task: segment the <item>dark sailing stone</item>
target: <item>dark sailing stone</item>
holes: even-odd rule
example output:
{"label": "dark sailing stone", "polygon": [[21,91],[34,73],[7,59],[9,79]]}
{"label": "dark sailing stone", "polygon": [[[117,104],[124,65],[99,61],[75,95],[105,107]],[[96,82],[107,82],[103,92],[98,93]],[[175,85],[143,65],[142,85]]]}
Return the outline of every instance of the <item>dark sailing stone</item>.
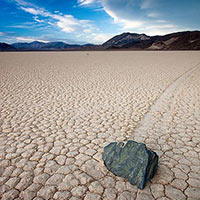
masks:
{"label": "dark sailing stone", "polygon": [[144,189],[145,185],[148,181],[154,177],[158,164],[158,155],[154,152],[150,150],[148,150],[145,144],[136,142],[131,140],[128,140],[125,145],[123,142],[118,143],[116,142],[111,143],[104,148],[104,152],[102,154],[102,158],[106,167],[110,171],[114,174],[118,176],[126,178],[133,185],[137,185],[139,189]]}

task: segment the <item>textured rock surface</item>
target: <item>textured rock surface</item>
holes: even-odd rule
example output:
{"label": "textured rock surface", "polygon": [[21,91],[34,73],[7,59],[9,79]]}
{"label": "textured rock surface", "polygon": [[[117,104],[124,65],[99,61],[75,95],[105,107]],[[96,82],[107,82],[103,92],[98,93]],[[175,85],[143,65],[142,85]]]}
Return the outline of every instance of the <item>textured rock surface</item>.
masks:
{"label": "textured rock surface", "polygon": [[136,142],[131,140],[130,140],[125,143],[121,142],[119,143],[115,142],[111,143],[104,148],[104,152],[102,154],[102,158],[106,167],[110,171],[114,174],[121,177],[127,178],[130,183],[139,187],[137,188],[143,189],[148,181],[153,178],[154,175],[156,171],[158,163],[158,155],[154,152],[147,149],[145,144]]}
{"label": "textured rock surface", "polygon": [[[47,198],[59,200],[99,199],[108,200],[114,198],[118,200],[169,200],[177,194],[181,197],[185,196],[187,200],[199,200],[200,192],[199,180],[200,174],[200,79],[200,69],[197,64],[200,63],[200,52],[136,52],[132,51],[122,52],[110,52],[84,52],[40,52],[0,53],[0,190],[0,199],[29,200],[43,200]],[[144,143],[159,155],[159,164],[156,176],[145,186],[144,190],[139,190],[125,179],[114,175],[103,165],[102,156],[103,148],[111,142],[133,140]],[[76,196],[81,192],[82,197]]]}

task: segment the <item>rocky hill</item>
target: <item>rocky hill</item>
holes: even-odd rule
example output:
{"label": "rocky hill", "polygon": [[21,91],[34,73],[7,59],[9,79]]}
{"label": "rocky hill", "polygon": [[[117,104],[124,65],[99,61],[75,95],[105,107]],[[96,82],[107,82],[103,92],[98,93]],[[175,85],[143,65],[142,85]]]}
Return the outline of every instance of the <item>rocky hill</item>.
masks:
{"label": "rocky hill", "polygon": [[130,33],[122,33],[122,34],[115,36],[103,44],[103,46],[108,48],[111,47],[121,48],[122,47],[128,47],[133,45],[131,44],[135,44],[143,41],[147,41],[150,40],[150,37],[144,34]]}
{"label": "rocky hill", "polygon": [[200,31],[187,31],[185,32],[181,32],[169,34],[162,36],[148,36],[144,34],[128,33],[124,33],[120,35],[118,35],[112,38],[103,44],[104,49],[123,49],[144,50],[200,50]]}

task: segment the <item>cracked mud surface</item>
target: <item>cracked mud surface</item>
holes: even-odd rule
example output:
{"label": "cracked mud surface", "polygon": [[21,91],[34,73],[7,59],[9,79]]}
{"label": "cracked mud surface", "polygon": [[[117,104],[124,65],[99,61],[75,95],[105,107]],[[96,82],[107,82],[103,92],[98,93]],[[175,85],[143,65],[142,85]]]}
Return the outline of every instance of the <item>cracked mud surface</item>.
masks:
{"label": "cracked mud surface", "polygon": [[[80,199],[91,200],[95,199],[122,200],[149,200],[153,199],[160,200],[200,200],[200,194],[200,59],[200,52],[52,52],[28,53],[0,53],[0,83],[1,87],[0,94],[0,198],[4,200],[11,199],[23,200],[62,199],[76,200]],[[149,148],[157,152],[160,157],[158,172],[144,190],[139,190],[134,186],[130,185],[125,179],[115,176],[106,170],[102,163],[101,154],[104,146],[113,141],[125,141],[132,138],[138,142],[145,142]]]}

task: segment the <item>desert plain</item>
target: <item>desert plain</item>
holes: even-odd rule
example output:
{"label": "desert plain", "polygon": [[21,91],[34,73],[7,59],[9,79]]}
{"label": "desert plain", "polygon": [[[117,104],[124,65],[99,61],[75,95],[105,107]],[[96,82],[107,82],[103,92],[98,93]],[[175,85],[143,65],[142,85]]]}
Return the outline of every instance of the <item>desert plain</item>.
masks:
{"label": "desert plain", "polygon": [[[10,52],[0,53],[0,199],[5,200],[77,200],[81,199],[92,200],[200,200],[200,51],[103,51],[101,52]],[[144,143],[159,155],[159,166],[156,175],[146,186],[144,190],[139,190],[125,179],[115,176],[106,169],[103,163],[101,155],[104,147],[112,141],[126,141],[130,139]]]}

